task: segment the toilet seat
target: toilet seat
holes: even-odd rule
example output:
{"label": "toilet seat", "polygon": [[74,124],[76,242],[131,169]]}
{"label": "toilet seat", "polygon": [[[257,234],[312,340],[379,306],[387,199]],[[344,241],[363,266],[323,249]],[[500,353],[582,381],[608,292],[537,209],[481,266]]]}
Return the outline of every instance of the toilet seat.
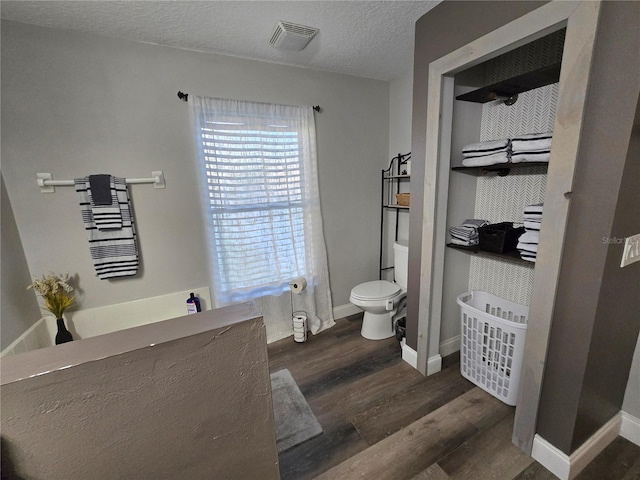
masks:
{"label": "toilet seat", "polygon": [[369,301],[382,300],[391,298],[402,292],[402,288],[396,284],[385,280],[377,280],[363,283],[353,288],[351,292],[351,297],[356,300]]}

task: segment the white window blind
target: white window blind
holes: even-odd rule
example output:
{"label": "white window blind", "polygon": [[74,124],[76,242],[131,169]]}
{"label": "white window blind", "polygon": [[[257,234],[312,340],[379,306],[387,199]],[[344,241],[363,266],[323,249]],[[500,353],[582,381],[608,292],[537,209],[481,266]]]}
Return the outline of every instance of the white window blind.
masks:
{"label": "white window blind", "polygon": [[293,306],[289,295],[281,295],[289,290],[289,281],[297,277],[305,277],[308,288],[295,298],[295,309],[306,312],[312,334],[334,324],[318,184],[315,120],[312,108],[212,98],[189,95],[189,104],[198,159],[198,180],[207,236],[211,291],[215,307],[254,299],[263,315],[269,342],[292,334],[291,310]]}
{"label": "white window blind", "polygon": [[213,224],[216,259],[222,290],[232,292],[231,297],[242,297],[253,290],[280,286],[292,278],[305,275],[305,247],[303,213],[303,190],[299,133],[286,124],[286,118],[276,124],[263,123],[259,118],[244,122],[207,121],[201,129],[202,147],[205,160],[209,207]]}

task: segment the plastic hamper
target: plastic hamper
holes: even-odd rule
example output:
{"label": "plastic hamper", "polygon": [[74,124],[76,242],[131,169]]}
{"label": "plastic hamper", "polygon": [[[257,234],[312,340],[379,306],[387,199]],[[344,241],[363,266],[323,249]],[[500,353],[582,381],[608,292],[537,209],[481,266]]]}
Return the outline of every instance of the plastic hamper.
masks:
{"label": "plastic hamper", "polygon": [[471,291],[458,296],[457,301],[461,308],[461,343],[460,358],[461,374],[466,378],[505,403],[512,406],[516,404],[524,349],[529,308],[482,291]]}

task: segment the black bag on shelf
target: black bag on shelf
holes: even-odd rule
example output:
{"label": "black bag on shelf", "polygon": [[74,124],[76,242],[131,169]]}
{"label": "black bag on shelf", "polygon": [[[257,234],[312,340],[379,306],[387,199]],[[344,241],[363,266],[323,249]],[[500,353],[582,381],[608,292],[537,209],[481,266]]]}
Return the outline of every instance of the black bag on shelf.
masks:
{"label": "black bag on shelf", "polygon": [[519,237],[525,232],[524,227],[514,227],[512,222],[503,222],[489,225],[478,228],[479,240],[479,249],[485,251],[495,253],[505,253],[516,250]]}

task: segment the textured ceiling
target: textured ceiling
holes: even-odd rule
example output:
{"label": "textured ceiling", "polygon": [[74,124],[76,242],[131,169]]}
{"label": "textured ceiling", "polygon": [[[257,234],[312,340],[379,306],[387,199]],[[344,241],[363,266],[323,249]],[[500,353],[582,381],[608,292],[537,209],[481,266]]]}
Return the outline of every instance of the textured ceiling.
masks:
{"label": "textured ceiling", "polygon": [[[368,1],[77,1],[4,1],[0,2],[1,18],[32,24],[85,32],[143,42],[272,62],[389,81],[411,70],[413,51],[414,23],[440,1]],[[299,52],[283,51],[270,46],[268,42],[277,19],[319,28],[320,32],[305,49]]]}

